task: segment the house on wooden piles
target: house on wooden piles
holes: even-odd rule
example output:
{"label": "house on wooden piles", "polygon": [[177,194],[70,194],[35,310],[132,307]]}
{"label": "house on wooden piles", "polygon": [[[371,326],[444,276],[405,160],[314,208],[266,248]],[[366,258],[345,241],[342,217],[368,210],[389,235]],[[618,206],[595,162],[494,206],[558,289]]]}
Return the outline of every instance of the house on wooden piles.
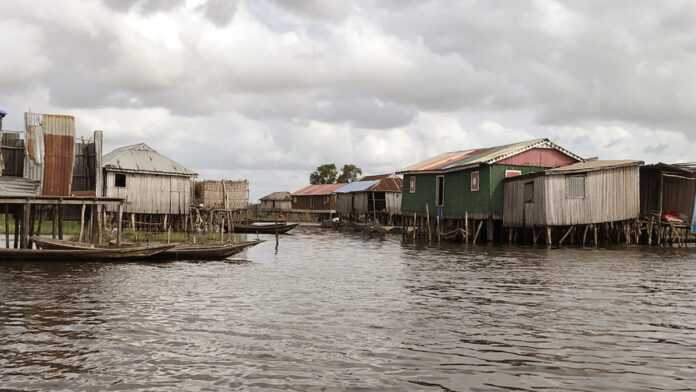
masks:
{"label": "house on wooden piles", "polygon": [[159,153],[144,143],[117,148],[103,157],[104,183],[105,196],[126,199],[125,212],[128,216],[132,228],[139,227],[149,230],[162,230],[170,225],[180,228],[184,228],[193,198],[193,183],[197,174],[182,165]]}
{"label": "house on wooden piles", "polygon": [[[547,139],[537,139],[507,145],[474,149],[446,153],[408,167],[396,174],[404,174],[403,186],[402,213],[405,219],[415,215],[415,225],[425,226],[422,219],[429,216],[432,220],[437,216],[444,232],[466,225],[467,240],[472,238],[475,232],[481,232],[485,221],[485,237],[482,232],[481,237],[493,242],[496,229],[500,232],[503,209],[503,188],[502,183],[505,178],[544,170],[550,168],[581,162],[582,158]],[[436,222],[431,222],[434,228]]]}
{"label": "house on wooden piles", "polygon": [[[565,242],[578,242],[584,245],[588,240],[597,244],[600,229],[603,238],[615,242],[638,242],[636,238],[638,227],[636,223],[640,213],[640,183],[639,166],[644,162],[632,160],[592,160],[504,179],[503,226],[508,229],[508,241],[528,239],[535,243],[540,239],[551,245],[555,241],[561,244]],[[580,228],[582,232],[582,242],[580,242]]]}
{"label": "house on wooden piles", "polygon": [[319,184],[317,185],[310,185],[300,189],[292,193],[292,212],[295,218],[302,218],[313,221],[320,221],[331,218],[336,212],[336,196],[335,191],[346,184]]}
{"label": "house on wooden piles", "polygon": [[[100,197],[97,184],[102,180],[100,168],[102,133],[96,130],[92,139],[75,140],[75,120],[73,116],[54,114],[24,113],[25,129],[22,133],[0,130],[0,207],[5,216],[6,229],[10,217],[14,218],[15,234],[15,247],[31,247],[30,236],[42,234],[41,228],[43,220],[52,220],[52,238],[63,238],[63,220],[81,216],[80,240],[101,241],[104,220],[100,218],[104,207],[109,206],[117,210],[123,200]],[[84,148],[97,152],[77,162],[76,155]],[[92,170],[81,171],[82,163]],[[90,231],[85,224],[85,217],[90,221]],[[4,246],[9,246],[9,235]]]}
{"label": "house on wooden piles", "polygon": [[219,181],[209,180],[197,181],[195,185],[195,196],[196,204],[208,209],[241,210],[246,209],[249,204],[249,182],[246,180],[221,180]]}
{"label": "house on wooden piles", "polygon": [[660,244],[664,241],[671,242],[685,240],[688,231],[696,232],[696,211],[695,207],[696,199],[696,164],[676,164],[656,163],[640,167],[640,209],[642,220],[647,227],[647,231],[651,234],[647,240],[649,244]]}
{"label": "house on wooden piles", "polygon": [[392,175],[365,176],[359,181],[346,184],[336,190],[336,209],[339,216],[343,219],[351,221],[371,221],[392,224],[395,217],[400,216],[402,191],[402,179]]}
{"label": "house on wooden piles", "polygon": [[290,192],[274,192],[261,198],[260,199],[260,210],[265,213],[284,213],[289,212],[292,208],[292,197]]}

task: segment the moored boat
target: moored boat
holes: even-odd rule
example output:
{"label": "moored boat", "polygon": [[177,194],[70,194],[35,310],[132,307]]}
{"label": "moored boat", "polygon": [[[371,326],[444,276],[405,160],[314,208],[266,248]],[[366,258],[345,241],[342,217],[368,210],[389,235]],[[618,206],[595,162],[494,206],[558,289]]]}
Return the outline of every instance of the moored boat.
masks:
{"label": "moored boat", "polygon": [[[159,246],[119,248],[90,248],[40,249],[16,249],[0,248],[0,260],[27,261],[125,261],[144,260],[148,259],[154,255],[161,253],[175,246],[173,245],[161,245]],[[35,241],[39,247],[39,243]]]}
{"label": "moored boat", "polygon": [[267,234],[284,234],[288,232],[298,226],[298,224],[293,224],[279,223],[277,224],[235,224],[232,230],[236,233],[244,233]]}
{"label": "moored boat", "polygon": [[[169,260],[222,260],[233,255],[241,252],[264,241],[259,240],[255,241],[248,241],[236,243],[231,243],[215,245],[209,244],[196,245],[186,244],[171,244],[163,251],[150,256],[149,259],[162,261]],[[96,249],[90,244],[77,242],[58,240],[53,240],[34,237],[31,239],[40,247],[44,249],[77,250],[87,250]],[[144,248],[133,244],[129,244],[118,248],[111,247],[106,249],[127,249]]]}

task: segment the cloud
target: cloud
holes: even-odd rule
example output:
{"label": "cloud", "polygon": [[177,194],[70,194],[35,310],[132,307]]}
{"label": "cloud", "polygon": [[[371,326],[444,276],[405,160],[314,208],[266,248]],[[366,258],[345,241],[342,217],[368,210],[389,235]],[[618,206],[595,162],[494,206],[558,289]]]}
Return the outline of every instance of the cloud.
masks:
{"label": "cloud", "polygon": [[366,173],[396,170],[412,162],[446,151],[548,136],[581,155],[656,161],[693,160],[696,114],[696,5],[689,1],[658,2],[643,0],[564,2],[553,0],[429,1],[207,0],[138,0],[83,2],[56,0],[31,3],[16,0],[5,6],[0,23],[0,46],[5,54],[0,65],[1,105],[9,110],[6,126],[21,130],[21,113],[27,109],[76,114],[81,134],[103,128],[109,146],[145,141],[204,175],[232,177],[249,176],[255,198],[266,192],[298,188],[316,164],[328,162],[359,164]]}

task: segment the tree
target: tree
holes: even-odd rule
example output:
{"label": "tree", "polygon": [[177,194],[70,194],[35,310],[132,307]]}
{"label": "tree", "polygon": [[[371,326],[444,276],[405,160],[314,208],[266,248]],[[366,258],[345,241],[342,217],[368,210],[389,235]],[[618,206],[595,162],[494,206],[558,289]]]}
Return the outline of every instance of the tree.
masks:
{"label": "tree", "polygon": [[338,175],[336,165],[332,163],[333,164],[325,164],[318,166],[316,170],[310,174],[310,183],[314,185],[319,184],[331,184],[335,183]]}
{"label": "tree", "polygon": [[341,174],[336,181],[339,183],[349,183],[357,180],[362,173],[362,170],[358,167],[352,164],[345,164],[341,170]]}

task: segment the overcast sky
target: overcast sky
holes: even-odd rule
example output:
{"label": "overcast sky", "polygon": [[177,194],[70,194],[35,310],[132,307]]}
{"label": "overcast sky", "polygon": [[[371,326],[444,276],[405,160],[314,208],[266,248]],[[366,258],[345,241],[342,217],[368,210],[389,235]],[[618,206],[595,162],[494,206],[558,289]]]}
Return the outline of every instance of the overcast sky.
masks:
{"label": "overcast sky", "polygon": [[76,115],[79,136],[90,134],[92,129],[104,129],[106,149],[142,141],[200,173],[203,178],[249,178],[254,199],[272,191],[295,190],[308,182],[309,173],[320,163],[356,163],[367,174],[389,172],[441,152],[547,137],[581,155],[612,159],[639,159],[647,161],[696,161],[696,1],[612,0],[555,1],[301,0],[94,0],[3,1],[0,17],[0,105],[9,111],[4,128],[22,130],[24,110]]}

